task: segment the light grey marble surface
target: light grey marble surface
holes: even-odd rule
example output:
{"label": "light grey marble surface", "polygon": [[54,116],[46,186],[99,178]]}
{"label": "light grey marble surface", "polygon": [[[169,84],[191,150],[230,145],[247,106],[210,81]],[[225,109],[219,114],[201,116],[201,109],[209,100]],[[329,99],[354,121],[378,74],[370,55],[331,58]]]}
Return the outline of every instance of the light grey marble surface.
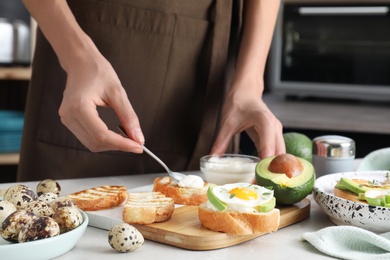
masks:
{"label": "light grey marble surface", "polygon": [[[205,259],[293,259],[333,259],[318,251],[308,243],[300,240],[301,234],[305,232],[317,231],[322,228],[333,225],[319,207],[313,199],[311,195],[307,196],[311,201],[311,214],[309,218],[290,226],[281,229],[276,232],[262,236],[241,244],[221,249],[206,251],[192,251],[150,241],[146,240],[144,245],[133,253],[118,253],[112,249],[108,243],[108,231],[92,227],[88,227],[85,233],[81,239],[72,250],[58,257],[57,259],[65,260],[86,259],[128,259],[132,257],[136,259],[157,259],[161,260],[166,259],[184,259],[188,260]],[[60,184],[62,188],[62,194],[67,194],[87,188],[103,185],[124,185],[130,190],[138,187],[152,184],[154,179],[158,176],[164,175],[165,173],[155,174],[115,177],[62,180],[57,180]],[[36,187],[38,182],[25,182],[24,184],[32,188]],[[0,189],[4,189],[13,184],[5,183],[0,185]],[[202,176],[201,172],[191,172],[191,174],[197,174]]]}

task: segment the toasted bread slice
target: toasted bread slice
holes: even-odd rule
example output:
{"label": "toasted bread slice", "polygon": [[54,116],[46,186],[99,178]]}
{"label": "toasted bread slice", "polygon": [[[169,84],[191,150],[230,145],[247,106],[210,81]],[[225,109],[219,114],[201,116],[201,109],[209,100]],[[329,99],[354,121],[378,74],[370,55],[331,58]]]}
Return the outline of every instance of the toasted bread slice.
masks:
{"label": "toasted bread slice", "polygon": [[357,194],[346,190],[342,190],[336,187],[334,187],[334,195],[337,197],[341,198],[355,202],[364,203],[362,204],[367,204],[367,202],[363,200],[359,200],[358,196]]}
{"label": "toasted bread slice", "polygon": [[112,186],[107,185],[98,187],[86,189],[78,192],[73,193],[67,196],[76,202],[77,206],[81,209],[87,211],[94,211],[112,208],[120,205],[126,201],[127,195],[127,191],[126,187],[122,186]]}
{"label": "toasted bread slice", "polygon": [[205,228],[215,231],[222,232],[229,234],[239,235],[262,234],[270,233],[278,230],[280,222],[280,212],[277,208],[265,213],[255,213],[231,211],[215,211],[207,207],[207,201],[198,206],[198,216],[201,223]]}
{"label": "toasted bread slice", "polygon": [[157,222],[162,222],[170,219],[174,211],[175,207],[174,200],[168,197],[159,192],[138,192],[134,193],[128,193],[128,198],[124,207],[122,215],[123,221],[129,224],[149,224]]}
{"label": "toasted bread slice", "polygon": [[209,184],[205,182],[204,187],[200,189],[192,188],[187,188],[181,187],[168,176],[161,178],[155,178],[154,183],[153,191],[160,192],[166,196],[173,198],[175,203],[178,204],[198,206],[200,204],[208,200],[207,195],[207,191]]}

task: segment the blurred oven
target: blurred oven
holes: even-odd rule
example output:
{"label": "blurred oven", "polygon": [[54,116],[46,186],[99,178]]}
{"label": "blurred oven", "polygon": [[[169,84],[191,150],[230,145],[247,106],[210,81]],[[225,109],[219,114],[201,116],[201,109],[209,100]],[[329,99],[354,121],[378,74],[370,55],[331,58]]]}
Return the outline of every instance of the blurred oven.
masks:
{"label": "blurred oven", "polygon": [[390,101],[390,4],[383,1],[378,2],[373,1],[358,1],[358,4],[351,1],[343,4],[343,1],[333,1],[329,3],[318,1],[285,1],[281,6],[270,54],[269,65],[269,86],[272,92],[288,96],[310,96],[332,98],[347,98],[367,100],[383,100]]}

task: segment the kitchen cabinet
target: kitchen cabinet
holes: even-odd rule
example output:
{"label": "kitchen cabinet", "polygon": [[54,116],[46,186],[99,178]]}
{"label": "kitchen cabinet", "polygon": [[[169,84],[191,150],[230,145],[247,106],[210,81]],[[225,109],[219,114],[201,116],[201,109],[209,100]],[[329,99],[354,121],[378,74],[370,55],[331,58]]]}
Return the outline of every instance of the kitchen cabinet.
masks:
{"label": "kitchen cabinet", "polygon": [[[24,111],[27,96],[28,86],[32,70],[30,66],[17,66],[13,65],[11,66],[0,66],[0,109]],[[16,181],[16,174],[19,161],[19,152],[4,152],[0,154],[0,182],[12,182]],[[31,57],[33,56],[35,45],[35,37],[37,25],[34,19],[31,19],[30,23],[31,29]]]}
{"label": "kitchen cabinet", "polygon": [[[11,66],[9,67],[0,67],[0,109],[13,109],[24,110],[25,103],[27,94],[27,88],[31,75],[31,66]],[[0,153],[0,166],[13,166],[18,164],[19,160],[19,153],[15,152],[16,153]],[[34,19],[31,19],[30,23],[31,27],[31,55],[33,55],[33,51],[35,47],[35,36],[37,25]],[[2,179],[0,175],[0,180]],[[3,170],[0,171],[3,173]]]}

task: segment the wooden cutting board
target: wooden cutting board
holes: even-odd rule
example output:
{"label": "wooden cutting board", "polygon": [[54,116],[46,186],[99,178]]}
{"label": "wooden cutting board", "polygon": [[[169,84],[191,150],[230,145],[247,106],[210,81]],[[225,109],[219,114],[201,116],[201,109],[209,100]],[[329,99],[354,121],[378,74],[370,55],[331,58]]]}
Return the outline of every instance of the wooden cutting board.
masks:
{"label": "wooden cutting board", "polygon": [[[148,225],[134,225],[142,234],[145,239],[187,249],[194,250],[212,250],[227,247],[241,243],[263,235],[265,234],[243,235],[229,235],[224,233],[216,232],[207,229],[202,226],[198,218],[197,206],[182,206],[176,208],[170,220],[160,223],[156,223]],[[278,206],[281,216],[279,229],[293,224],[303,220],[310,216],[310,200],[306,198],[300,202],[290,206]],[[93,212],[87,212],[89,219],[89,225],[109,230],[115,224],[122,222],[122,206],[117,208],[108,210]]]}

